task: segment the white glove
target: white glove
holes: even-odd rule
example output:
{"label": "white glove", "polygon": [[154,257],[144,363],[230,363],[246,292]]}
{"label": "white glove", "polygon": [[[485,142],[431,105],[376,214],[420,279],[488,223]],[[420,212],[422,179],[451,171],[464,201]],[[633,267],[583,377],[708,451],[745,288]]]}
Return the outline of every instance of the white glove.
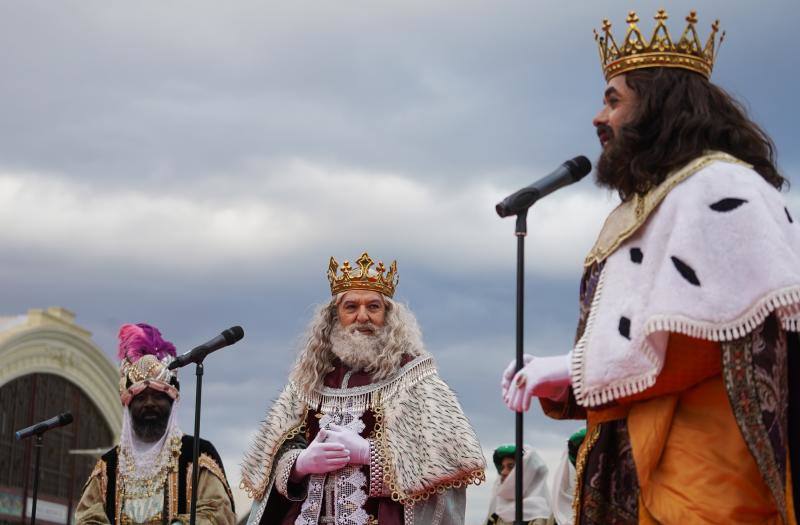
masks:
{"label": "white glove", "polygon": [[348,464],[350,460],[350,452],[340,443],[325,442],[329,436],[329,432],[321,428],[314,440],[298,456],[294,465],[293,474],[298,474],[291,476],[293,480],[301,479],[310,474],[325,474],[342,468]]}
{"label": "white glove", "polygon": [[[507,394],[509,387],[516,372],[516,359],[512,359],[509,364],[504,371],[502,376],[501,383],[501,392],[503,397],[505,398]],[[529,363],[534,357],[530,354],[523,354],[523,367]]]}
{"label": "white glove", "polygon": [[350,464],[366,465],[370,463],[370,457],[369,444],[368,440],[362,437],[352,429],[333,424],[328,427],[328,437],[327,441],[330,443],[338,443],[344,446],[350,453]]}
{"label": "white glove", "polygon": [[563,355],[544,357],[533,357],[513,378],[504,395],[504,402],[511,409],[518,412],[528,411],[530,405],[531,397],[535,396],[556,400],[563,399],[571,383],[571,352]]}

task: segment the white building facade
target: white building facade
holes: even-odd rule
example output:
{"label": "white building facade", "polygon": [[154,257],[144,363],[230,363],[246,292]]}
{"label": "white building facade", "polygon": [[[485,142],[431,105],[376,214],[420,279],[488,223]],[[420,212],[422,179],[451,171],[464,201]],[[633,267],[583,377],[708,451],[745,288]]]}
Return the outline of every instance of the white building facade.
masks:
{"label": "white building facade", "polygon": [[96,460],[96,456],[79,451],[107,449],[117,442],[122,418],[118,389],[118,373],[116,368],[91,339],[91,333],[75,323],[75,315],[60,306],[44,309],[32,309],[27,314],[13,317],[0,317],[0,525],[29,521],[33,486],[34,450],[32,440],[15,441],[14,431],[67,411],[73,413],[73,424],[45,433],[42,453],[37,522],[65,525],[70,523],[84,483]]}

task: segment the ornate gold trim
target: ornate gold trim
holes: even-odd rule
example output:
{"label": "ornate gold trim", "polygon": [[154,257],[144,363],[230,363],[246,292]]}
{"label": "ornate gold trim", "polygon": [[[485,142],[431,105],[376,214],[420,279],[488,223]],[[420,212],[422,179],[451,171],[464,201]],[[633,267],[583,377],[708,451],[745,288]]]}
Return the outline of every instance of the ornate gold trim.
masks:
{"label": "ornate gold trim", "polygon": [[607,80],[624,73],[638,69],[657,67],[663,67],[687,69],[701,74],[707,78],[711,77],[711,67],[705,59],[674,53],[650,53],[623,58],[608,64],[605,69],[605,75]]}
{"label": "ornate gold trim", "polygon": [[660,9],[655,16],[656,26],[651,39],[645,39],[637,25],[640,20],[635,11],[630,11],[626,21],[629,26],[621,45],[617,44],[611,32],[612,25],[608,19],[603,20],[602,35],[595,29],[594,34],[598,47],[604,75],[607,81],[620,74],[637,69],[656,67],[666,67],[686,69],[710,78],[718,49],[725,37],[724,31],[717,42],[716,36],[719,31],[719,20],[714,21],[711,27],[711,33],[705,45],[701,44],[695,26],[698,21],[695,10],[686,17],[687,26],[678,41],[673,41],[665,24],[668,16],[664,9]]}
{"label": "ornate gold trim", "polygon": [[597,424],[587,436],[579,449],[575,464],[576,470],[576,484],[574,496],[572,504],[574,518],[576,523],[580,521],[580,506],[584,472],[589,453],[599,439],[600,431],[600,424]]}
{"label": "ornate gold trim", "polygon": [[[299,423],[285,432],[277,442],[275,449],[272,453],[273,457],[283,444],[287,441],[294,438],[300,433],[305,433],[306,429],[306,420],[308,416],[308,407],[303,408],[303,413]],[[251,499],[258,500],[263,499],[271,475],[272,465],[270,465],[270,471],[266,473],[260,486],[253,489],[245,482],[244,475],[239,486]]]}
{"label": "ornate gold trim", "polygon": [[463,487],[473,484],[477,486],[485,480],[485,472],[481,469],[470,471],[462,476],[440,483],[417,494],[405,494],[398,485],[394,475],[392,455],[388,445],[382,425],[383,417],[383,407],[377,404],[373,409],[373,414],[375,418],[375,441],[379,446],[380,453],[386,461],[384,468],[384,483],[391,495],[391,499],[404,505],[428,499],[435,494],[443,494],[446,490]]}
{"label": "ornate gold trim", "polygon": [[387,273],[382,261],[371,272],[371,268],[376,264],[367,252],[363,252],[361,256],[355,261],[358,266],[357,270],[352,267],[349,261],[345,260],[341,267],[341,275],[338,275],[339,264],[334,257],[330,258],[327,274],[331,289],[331,293],[335,296],[340,293],[356,289],[361,289],[375,291],[391,298],[394,294],[399,279],[396,260],[392,262]]}
{"label": "ornate gold trim", "polygon": [[94,477],[99,479],[101,494],[103,501],[105,501],[107,492],[107,484],[108,480],[106,471],[107,465],[105,461],[99,458],[83,486],[83,492]]}
{"label": "ornate gold trim", "polygon": [[120,500],[124,492],[124,485],[122,481],[122,477],[119,470],[119,447],[118,449],[117,460],[115,476],[116,476],[115,491],[115,524],[120,525],[121,523],[121,502]]}
{"label": "ornate gold trim", "polygon": [[[761,321],[758,328],[748,335],[721,345],[724,384],[737,426],[764,481],[771,493],[784,522],[787,522],[787,505],[785,481],[790,474],[791,468],[786,463],[786,472],[781,476],[780,468],[774,456],[772,442],[763,418],[764,406],[759,397],[759,372],[765,372],[764,368],[757,366],[753,357],[754,350],[763,345],[769,345],[764,338],[765,324]],[[778,336],[774,343],[773,352],[779,353],[787,351],[786,333],[778,330]],[[785,382],[773,395],[781,399],[780,389],[785,396],[787,386]],[[783,376],[785,381],[786,365],[784,361],[783,368]],[[788,501],[792,501],[792,493],[788,492]],[[776,373],[775,369],[767,368],[772,373]],[[790,445],[787,440],[787,450]]]}
{"label": "ornate gold trim", "polygon": [[223,484],[230,499],[233,500],[233,496],[224,472],[221,467],[211,456],[206,453],[201,453],[198,460],[201,469],[205,468],[219,479]]}
{"label": "ornate gold trim", "polygon": [[169,488],[168,501],[168,508],[167,510],[170,521],[178,514],[178,479],[179,473],[177,469],[169,471],[168,476],[168,484]]}
{"label": "ornate gold trim", "polygon": [[671,174],[658,186],[643,196],[635,195],[630,199],[622,203],[609,214],[593,247],[584,261],[584,267],[587,268],[596,262],[601,262],[609,256],[626,240],[630,237],[646,222],[650,215],[670,192],[679,184],[715,161],[725,162],[745,166],[752,169],[752,166],[726,153],[713,151],[707,153]]}
{"label": "ornate gold trim", "polygon": [[[186,473],[186,506],[187,512],[192,512],[190,507],[192,498],[193,485],[192,487],[192,470],[193,462],[187,462]],[[199,472],[198,474],[198,481],[199,479]]]}

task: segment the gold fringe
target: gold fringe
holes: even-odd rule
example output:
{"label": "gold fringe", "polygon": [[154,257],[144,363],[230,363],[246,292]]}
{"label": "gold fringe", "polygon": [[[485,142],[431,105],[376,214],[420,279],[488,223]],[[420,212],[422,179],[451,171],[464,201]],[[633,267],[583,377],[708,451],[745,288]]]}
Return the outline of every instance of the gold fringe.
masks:
{"label": "gold fringe", "polygon": [[442,494],[449,489],[465,487],[471,484],[478,485],[485,481],[485,473],[483,469],[474,470],[452,480],[440,483],[416,494],[410,495],[403,492],[398,485],[394,475],[392,454],[383,431],[383,408],[378,405],[373,411],[376,423],[375,430],[375,443],[379,445],[381,455],[386,459],[387,465],[384,469],[384,485],[389,488],[392,500],[407,506],[416,502],[429,499],[431,495]]}
{"label": "gold fringe", "polygon": [[[239,486],[250,498],[256,500],[260,500],[264,497],[270,476],[270,469],[266,472],[262,481],[256,487],[252,487],[246,482],[243,476]],[[275,450],[270,452],[270,456],[274,458],[275,452],[287,441],[295,437],[302,432],[304,433],[306,428],[307,410],[305,410],[299,424],[291,428],[282,435],[277,442]]]}

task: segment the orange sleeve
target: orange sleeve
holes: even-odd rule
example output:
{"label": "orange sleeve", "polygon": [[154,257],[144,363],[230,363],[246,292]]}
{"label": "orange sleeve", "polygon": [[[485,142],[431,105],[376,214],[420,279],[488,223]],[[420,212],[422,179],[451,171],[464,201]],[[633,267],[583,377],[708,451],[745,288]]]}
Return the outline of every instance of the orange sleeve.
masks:
{"label": "orange sleeve", "polygon": [[681,392],[709,378],[721,373],[722,369],[720,344],[716,342],[694,338],[680,334],[670,333],[664,365],[653,386],[639,393],[620,399],[619,403],[630,403]]}
{"label": "orange sleeve", "polygon": [[540,403],[546,415],[555,419],[589,419],[590,426],[603,421],[625,417],[630,404],[666,395],[682,392],[704,381],[721,373],[722,369],[720,343],[694,338],[672,332],[669,336],[664,365],[657,379],[655,385],[639,393],[619,399],[607,405],[586,410],[576,404],[571,387],[567,401],[557,402],[540,397]]}

